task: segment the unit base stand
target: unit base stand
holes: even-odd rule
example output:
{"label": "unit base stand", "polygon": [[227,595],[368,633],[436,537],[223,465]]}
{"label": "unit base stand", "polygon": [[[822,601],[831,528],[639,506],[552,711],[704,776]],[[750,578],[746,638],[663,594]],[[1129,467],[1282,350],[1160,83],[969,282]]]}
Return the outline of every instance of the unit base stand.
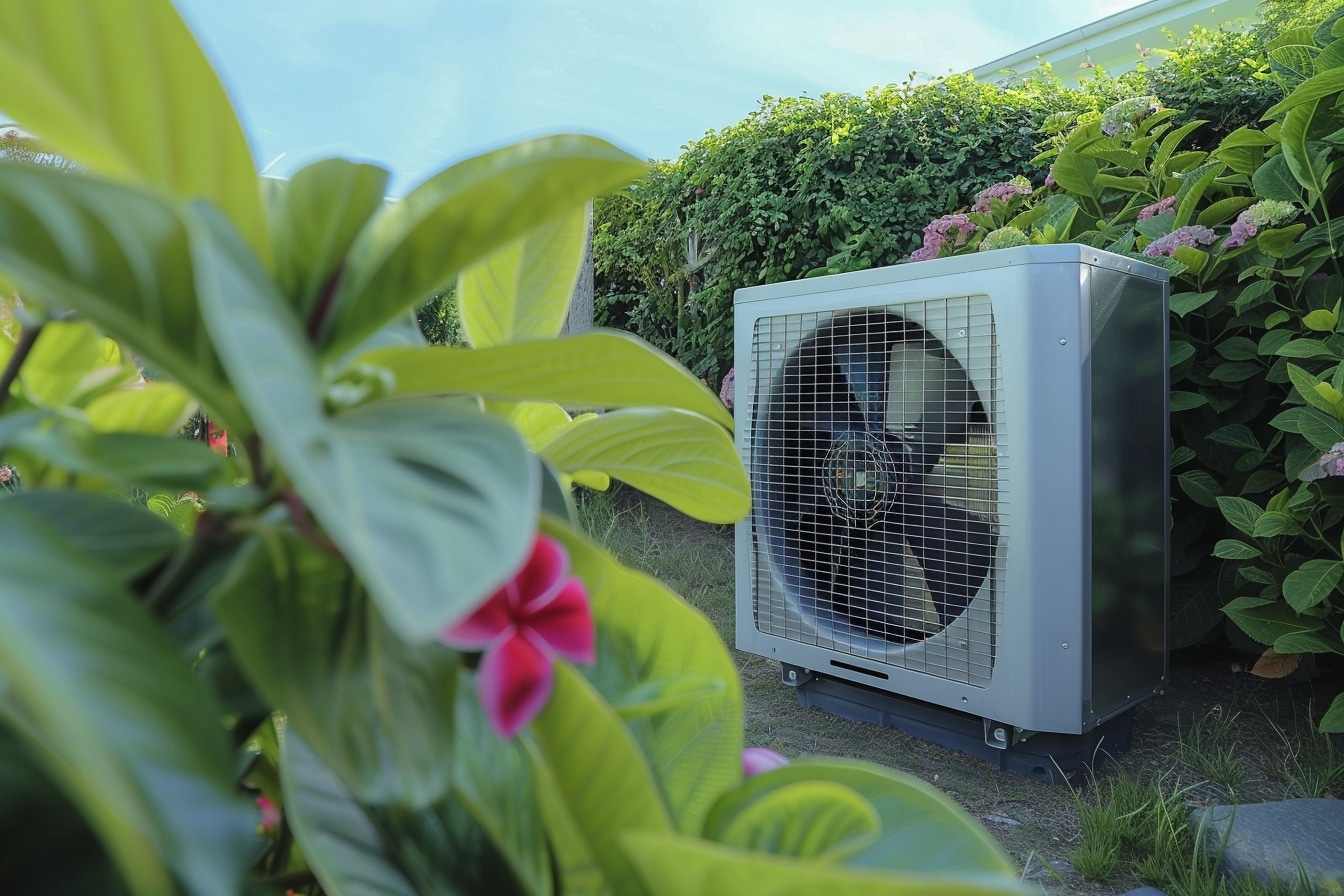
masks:
{"label": "unit base stand", "polygon": [[985,719],[850,682],[811,673],[795,687],[799,702],[806,707],[817,707],[847,719],[886,726],[984,760],[1002,770],[1053,783],[1074,783],[1085,769],[1122,754],[1129,746],[1134,709],[1127,710],[1082,735],[1034,733],[1002,748],[987,743]]}

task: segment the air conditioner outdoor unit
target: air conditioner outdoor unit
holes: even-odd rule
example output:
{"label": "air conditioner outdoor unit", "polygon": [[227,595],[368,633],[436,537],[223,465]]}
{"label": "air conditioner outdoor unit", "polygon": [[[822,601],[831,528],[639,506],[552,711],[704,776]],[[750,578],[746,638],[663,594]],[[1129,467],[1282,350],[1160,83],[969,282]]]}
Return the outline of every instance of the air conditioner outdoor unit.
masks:
{"label": "air conditioner outdoor unit", "polygon": [[1167,273],[1161,268],[1077,244],[1023,247],[739,290],[736,294],[737,441],[752,483],[753,512],[737,529],[737,647],[781,663],[785,683],[798,686],[800,699],[847,716],[894,725],[1038,777],[1054,779],[1098,750],[1124,749],[1132,707],[1164,687],[1167,675],[1169,476]]}

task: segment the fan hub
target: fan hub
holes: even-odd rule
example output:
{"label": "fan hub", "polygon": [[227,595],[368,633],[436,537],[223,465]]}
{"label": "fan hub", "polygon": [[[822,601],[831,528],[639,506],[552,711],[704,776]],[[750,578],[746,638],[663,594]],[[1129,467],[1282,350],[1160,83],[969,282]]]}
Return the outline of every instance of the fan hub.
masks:
{"label": "fan hub", "polygon": [[875,434],[864,432],[847,432],[834,440],[827,454],[821,471],[823,491],[835,515],[851,524],[867,524],[877,521],[894,502],[900,491],[902,466],[888,445]]}

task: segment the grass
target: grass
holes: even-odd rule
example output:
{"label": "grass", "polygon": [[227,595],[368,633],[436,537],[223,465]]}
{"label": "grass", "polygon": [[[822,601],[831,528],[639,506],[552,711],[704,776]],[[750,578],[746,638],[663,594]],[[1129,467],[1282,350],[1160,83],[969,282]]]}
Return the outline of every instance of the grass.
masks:
{"label": "grass", "polygon": [[1296,717],[1289,726],[1281,726],[1271,720],[1270,724],[1278,740],[1277,749],[1271,748],[1268,754],[1271,774],[1289,784],[1285,796],[1309,798],[1338,797],[1344,790],[1344,752],[1337,747],[1329,736],[1318,732],[1313,722],[1314,715],[1309,707],[1305,717]]}
{"label": "grass", "polygon": [[1204,716],[1195,718],[1189,729],[1180,731],[1178,742],[1178,758],[1209,780],[1233,792],[1245,777],[1245,769],[1238,757],[1237,722],[1241,713],[1225,709],[1220,705],[1214,705]]}

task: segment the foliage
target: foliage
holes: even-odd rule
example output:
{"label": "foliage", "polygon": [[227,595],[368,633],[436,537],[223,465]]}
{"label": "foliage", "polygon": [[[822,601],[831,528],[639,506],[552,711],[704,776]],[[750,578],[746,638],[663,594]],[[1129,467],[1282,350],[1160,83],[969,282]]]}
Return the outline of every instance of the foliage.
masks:
{"label": "foliage", "polygon": [[454,285],[450,286],[438,292],[416,311],[417,325],[427,344],[463,347],[468,344],[462,328]]}
{"label": "foliage", "polygon": [[[1344,282],[1341,266],[1339,186],[1344,175],[1335,138],[1344,120],[1335,103],[1344,92],[1344,42],[1336,41],[1344,10],[1307,32],[1317,41],[1306,78],[1274,68],[1269,74],[1288,95],[1266,112],[1269,128],[1238,128],[1208,153],[1185,145],[1200,123],[1177,124],[1175,112],[1153,105],[1110,135],[1090,116],[1054,121],[1050,141],[1037,161],[1050,163],[1054,187],[1038,191],[1011,221],[1038,242],[1075,241],[1164,266],[1172,277],[1170,350],[1173,424],[1173,632],[1177,646],[1198,642],[1217,621],[1217,606],[1235,625],[1228,632],[1263,653],[1253,672],[1270,678],[1302,674],[1318,656],[1344,655],[1344,559],[1344,496],[1338,478],[1344,471],[1344,345],[1339,334]],[[1344,731],[1344,695],[1323,715],[1323,730]],[[946,255],[973,250],[978,240],[948,245]]]}
{"label": "foliage", "polygon": [[[16,334],[0,342],[0,459],[22,472],[0,504],[0,826],[11,832],[42,824],[42,848],[4,852],[6,880],[26,890],[230,894],[248,887],[316,893],[697,893],[728,885],[764,892],[1023,892],[992,838],[941,794],[912,778],[864,763],[814,760],[743,778],[741,684],[711,624],[656,581],[624,567],[578,532],[570,483],[624,480],[706,521],[729,523],[747,511],[747,482],[729,435],[732,416],[694,376],[637,338],[600,332],[558,340],[583,233],[572,228],[587,197],[627,184],[644,166],[594,137],[547,137],[476,157],[433,176],[396,205],[383,203],[384,169],[334,158],[307,166],[279,190],[264,189],[222,88],[168,0],[71,0],[0,5],[0,104],[82,169],[71,173],[0,164],[0,272],[25,296]],[[539,563],[566,589],[567,624],[558,626],[540,597],[511,638],[480,656],[450,649],[446,634],[535,590],[536,564],[522,565],[542,533],[552,546]],[[541,655],[517,738],[501,738],[478,695],[530,671],[491,652]],[[410,315],[455,276],[469,348],[424,345]],[[232,455],[175,435],[195,403],[239,449]],[[595,633],[595,665],[578,669],[559,657],[589,655],[567,641],[586,601]],[[185,503],[185,534],[164,518]],[[154,383],[139,377],[139,358],[160,372]],[[572,418],[564,407],[606,408]]]}
{"label": "foliage", "polygon": [[966,75],[874,89],[863,96],[830,93],[819,98],[764,98],[759,109],[743,121],[689,144],[679,159],[659,166],[633,189],[597,205],[594,253],[600,319],[640,334],[716,384],[732,364],[732,293],[740,287],[893,263],[909,254],[925,221],[991,183],[1027,173],[1041,125],[1051,113],[1099,109],[1118,98],[1119,82],[1098,79],[1082,91],[1070,91],[1048,76],[1011,86],[977,83]]}

